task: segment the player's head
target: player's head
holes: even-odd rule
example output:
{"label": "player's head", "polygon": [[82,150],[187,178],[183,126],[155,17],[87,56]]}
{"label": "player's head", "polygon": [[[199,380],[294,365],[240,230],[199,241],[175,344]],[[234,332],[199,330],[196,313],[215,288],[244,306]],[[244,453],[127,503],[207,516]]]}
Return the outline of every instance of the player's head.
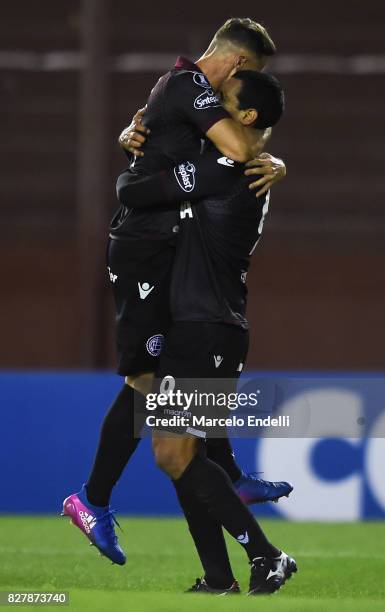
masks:
{"label": "player's head", "polygon": [[222,104],[233,118],[244,125],[260,129],[271,127],[279,121],[284,109],[284,94],[280,83],[275,77],[267,73],[261,73],[250,70],[239,71],[230,79],[223,83],[221,90]]}
{"label": "player's head", "polygon": [[266,63],[268,57],[274,55],[276,51],[276,46],[265,28],[260,24],[249,18],[232,18],[227,20],[215,34],[208,51],[215,49],[223,55],[229,63],[230,72],[229,76],[232,76],[236,71],[245,69],[259,71],[263,69]]}

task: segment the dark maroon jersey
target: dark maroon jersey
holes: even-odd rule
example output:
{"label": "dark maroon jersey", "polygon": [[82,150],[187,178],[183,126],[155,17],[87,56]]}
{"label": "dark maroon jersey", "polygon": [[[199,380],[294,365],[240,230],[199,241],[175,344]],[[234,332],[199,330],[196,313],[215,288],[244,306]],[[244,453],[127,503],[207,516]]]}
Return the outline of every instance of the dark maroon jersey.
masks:
{"label": "dark maroon jersey", "polygon": [[[142,176],[147,176],[173,167],[182,159],[191,159],[199,155],[205,133],[217,122],[230,116],[222,107],[209,82],[198,66],[184,58],[178,58],[174,68],[158,80],[149,97],[143,123],[152,131],[143,146],[144,157],[132,158],[130,167],[127,171],[127,176],[135,180]],[[175,210],[156,207],[144,210],[132,209],[123,204],[113,218],[110,228],[112,234],[123,235],[129,238],[155,240],[176,238],[173,229],[178,223],[178,214]]]}
{"label": "dark maroon jersey", "polygon": [[256,199],[255,192],[247,188],[252,178],[244,176],[244,165],[233,161],[224,156],[211,145],[198,158],[180,163],[172,169],[133,181],[128,180],[126,172],[119,177],[117,185],[120,201],[142,210],[150,206],[175,206],[179,208],[179,231],[170,292],[171,313],[174,321],[201,321],[232,324],[247,329],[248,325],[246,317],[247,293],[246,278],[252,254],[259,240],[269,205],[270,191]]}

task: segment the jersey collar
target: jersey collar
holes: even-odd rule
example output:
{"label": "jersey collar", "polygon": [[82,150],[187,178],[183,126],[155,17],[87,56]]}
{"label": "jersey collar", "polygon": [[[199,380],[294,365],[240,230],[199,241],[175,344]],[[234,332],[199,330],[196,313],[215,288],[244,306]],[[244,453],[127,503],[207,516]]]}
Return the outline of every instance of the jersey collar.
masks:
{"label": "jersey collar", "polygon": [[176,69],[185,70],[191,70],[195,72],[202,72],[199,67],[188,59],[182,56],[179,56],[176,61],[175,66]]}

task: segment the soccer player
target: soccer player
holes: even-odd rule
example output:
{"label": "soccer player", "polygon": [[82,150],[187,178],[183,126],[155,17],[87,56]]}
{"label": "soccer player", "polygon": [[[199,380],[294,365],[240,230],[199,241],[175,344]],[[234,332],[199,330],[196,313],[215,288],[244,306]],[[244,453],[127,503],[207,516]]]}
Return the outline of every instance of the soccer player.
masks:
{"label": "soccer player", "polygon": [[[162,330],[167,330],[171,321],[168,307],[171,272],[174,257],[179,219],[177,210],[153,210],[139,211],[122,206],[112,221],[108,255],[110,279],[117,292],[117,310],[118,372],[126,378],[126,383],[113,404],[104,421],[99,445],[92,472],[83,491],[66,499],[64,510],[100,550],[113,561],[120,564],[125,563],[125,556],[117,542],[109,500],[112,489],[139,442],[134,434],[133,415],[134,399],[138,404],[142,399],[141,391],[147,391],[161,351],[163,340]],[[201,148],[201,139],[205,136],[215,144],[222,154],[239,161],[246,161],[262,150],[260,137],[232,119],[222,107],[212,88],[217,90],[227,78],[242,68],[261,70],[268,56],[275,52],[275,46],[264,28],[248,19],[231,19],[217,32],[208,50],[196,65],[180,57],[174,69],[161,78],[153,89],[147,104],[146,121],[152,135],[144,147],[145,156],[136,158],[130,170],[133,180],[173,166],[180,159],[197,156]],[[242,474],[234,461],[229,443],[225,440],[223,445],[213,445],[210,456],[224,467],[241,493],[246,490],[253,495],[253,501],[277,498],[292,491],[288,483],[271,483],[255,480]]]}
{"label": "soccer player", "polygon": [[[242,165],[222,156],[212,145],[201,157],[181,163],[171,170],[140,179],[134,184],[124,173],[117,181],[120,202],[135,208],[153,206],[170,207],[188,196],[189,200],[181,206],[178,245],[171,286],[171,308],[173,323],[167,334],[165,349],[161,356],[156,378],[176,384],[183,393],[191,391],[183,379],[202,379],[228,379],[230,383],[238,377],[246,358],[248,342],[245,281],[251,255],[260,237],[269,202],[269,192],[257,199],[249,189]],[[207,437],[204,427],[175,428],[165,426],[164,430],[179,434],[188,433],[194,437],[169,437],[155,433],[153,440],[157,463],[172,479],[205,571],[204,579],[198,579],[192,590],[224,594],[237,592],[238,586],[233,576],[222,532],[222,525],[244,546],[252,566],[249,594],[269,593],[280,588],[296,569],[295,561],[271,545],[253,518],[234,493],[230,482],[222,470],[203,454],[197,439]],[[248,71],[239,71],[222,86],[222,103],[233,118],[249,129],[264,129],[273,125],[279,120],[283,109],[283,94],[278,81],[269,75]],[[158,415],[167,420],[170,408],[166,405]],[[190,202],[200,200],[194,207]]]}

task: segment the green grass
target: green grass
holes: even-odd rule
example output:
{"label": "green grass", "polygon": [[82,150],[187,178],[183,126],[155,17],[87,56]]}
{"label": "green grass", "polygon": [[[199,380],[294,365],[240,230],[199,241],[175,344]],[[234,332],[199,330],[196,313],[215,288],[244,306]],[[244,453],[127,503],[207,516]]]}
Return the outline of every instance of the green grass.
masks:
{"label": "green grass", "polygon": [[[123,518],[121,522],[124,532],[120,534],[120,539],[129,559],[124,567],[119,567],[100,557],[95,549],[88,546],[86,538],[64,518],[50,517],[0,517],[0,590],[27,591],[48,590],[66,590],[70,592],[70,607],[65,609],[84,611],[185,612],[259,610],[265,612],[301,612],[324,611],[331,612],[385,610],[385,527],[383,523],[339,524],[289,523],[281,521],[263,521],[263,525],[272,541],[295,557],[299,566],[299,572],[280,592],[269,597],[257,598],[238,597],[224,598],[182,594],[202,572],[184,522],[178,519],[139,519]],[[248,566],[244,551],[235,541],[228,541],[235,574],[245,592],[248,582]]]}

